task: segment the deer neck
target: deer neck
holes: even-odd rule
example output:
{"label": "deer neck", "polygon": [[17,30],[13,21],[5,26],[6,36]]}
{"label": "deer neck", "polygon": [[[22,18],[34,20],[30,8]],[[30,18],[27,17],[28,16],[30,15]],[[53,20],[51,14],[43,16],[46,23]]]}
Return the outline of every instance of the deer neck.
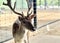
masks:
{"label": "deer neck", "polygon": [[25,31],[24,26],[23,28],[23,24],[22,21],[20,25],[19,23],[19,29],[21,32]]}
{"label": "deer neck", "polygon": [[18,27],[16,34],[18,35],[23,33],[24,35],[25,31],[25,30],[23,26],[22,22],[18,21],[20,20],[18,19],[14,22],[19,25],[19,29]]}

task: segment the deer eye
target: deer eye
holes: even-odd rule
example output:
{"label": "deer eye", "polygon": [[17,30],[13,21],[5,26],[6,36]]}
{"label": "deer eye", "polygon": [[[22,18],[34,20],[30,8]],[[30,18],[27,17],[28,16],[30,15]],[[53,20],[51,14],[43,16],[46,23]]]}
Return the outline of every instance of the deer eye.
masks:
{"label": "deer eye", "polygon": [[23,23],[26,23],[24,20]]}
{"label": "deer eye", "polygon": [[24,20],[23,19],[23,23],[26,23],[28,21]]}

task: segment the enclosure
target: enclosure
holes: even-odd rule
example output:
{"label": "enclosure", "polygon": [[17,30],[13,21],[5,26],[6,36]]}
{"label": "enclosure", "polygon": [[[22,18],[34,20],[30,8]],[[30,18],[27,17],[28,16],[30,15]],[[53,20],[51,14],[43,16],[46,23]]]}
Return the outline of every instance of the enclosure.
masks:
{"label": "enclosure", "polygon": [[[37,27],[35,32],[30,32],[29,30],[29,43],[60,43],[60,0],[49,0],[51,1],[47,0],[36,0],[37,7],[36,5],[37,8],[36,13],[37,21],[36,19],[37,25],[36,23]],[[0,43],[14,43],[14,40],[12,34],[12,26],[14,22],[18,17],[17,16],[19,15],[14,14],[9,8],[9,7],[2,5],[4,1],[5,2],[7,1],[5,0],[2,1],[2,0],[0,2]],[[26,16],[27,9],[27,5],[26,0],[22,1],[24,0],[12,0],[12,5],[13,7],[13,3],[16,1],[17,2],[16,11],[21,12],[23,11],[25,14]],[[34,21],[33,19],[32,23]]]}

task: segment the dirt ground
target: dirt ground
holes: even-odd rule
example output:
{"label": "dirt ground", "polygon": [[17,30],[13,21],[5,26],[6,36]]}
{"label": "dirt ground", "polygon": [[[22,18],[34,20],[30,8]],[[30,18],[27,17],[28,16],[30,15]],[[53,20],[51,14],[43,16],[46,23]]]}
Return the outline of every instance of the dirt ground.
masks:
{"label": "dirt ground", "polygon": [[[48,20],[52,20],[59,19],[60,17],[60,10],[37,10],[37,21],[41,20],[43,22]],[[11,13],[9,12],[5,14],[1,14],[0,17],[0,26],[4,26],[5,24],[5,26],[10,25],[16,20],[18,15],[17,15],[12,12]],[[26,15],[26,10],[25,13]]]}
{"label": "dirt ground", "polygon": [[[42,24],[48,21],[57,20],[55,19],[60,19],[60,10],[37,10],[37,23],[39,24],[43,23]],[[17,15],[12,12],[9,12],[5,14],[1,14],[0,17],[0,27],[4,27],[11,26],[18,17],[17,16],[19,15]],[[26,15],[26,10],[25,13]]]}
{"label": "dirt ground", "polygon": [[[60,10],[37,10],[37,20],[38,26],[42,24],[46,23],[53,20],[60,19]],[[47,35],[60,36],[60,22],[56,22],[58,23],[55,23],[51,25],[49,25],[50,31],[47,30],[47,26],[44,27],[40,29],[35,31],[36,32],[29,32],[30,34],[30,36],[35,36],[39,34],[42,35]],[[15,14],[11,12],[12,13],[2,14],[0,16],[0,30],[9,30],[9,31],[13,28],[9,28],[11,25],[12,27],[12,25],[17,18],[18,15],[15,15]],[[26,12],[25,13],[26,15]],[[7,29],[7,27],[8,27],[8,28]]]}

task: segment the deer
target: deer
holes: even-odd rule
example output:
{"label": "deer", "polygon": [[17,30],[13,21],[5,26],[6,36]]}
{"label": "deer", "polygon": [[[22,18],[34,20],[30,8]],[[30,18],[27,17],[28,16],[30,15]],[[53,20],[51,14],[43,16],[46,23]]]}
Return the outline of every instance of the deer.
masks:
{"label": "deer", "polygon": [[[15,43],[28,43],[28,37],[27,39],[28,36],[27,35],[28,31],[34,32],[35,30],[34,26],[32,25],[31,20],[35,17],[34,13],[33,15],[31,11],[29,14],[30,9],[28,9],[27,13],[27,17],[26,15],[25,17],[23,12],[21,13],[20,13],[16,11],[15,12],[16,2],[14,3],[14,7],[11,6],[11,0],[7,0],[7,3],[4,3],[3,1],[3,5],[7,6],[12,10],[10,11],[14,11],[12,12],[18,15],[19,15],[17,19],[13,24],[12,28],[12,32],[14,40]],[[25,38],[24,39],[24,37],[25,37]]]}

